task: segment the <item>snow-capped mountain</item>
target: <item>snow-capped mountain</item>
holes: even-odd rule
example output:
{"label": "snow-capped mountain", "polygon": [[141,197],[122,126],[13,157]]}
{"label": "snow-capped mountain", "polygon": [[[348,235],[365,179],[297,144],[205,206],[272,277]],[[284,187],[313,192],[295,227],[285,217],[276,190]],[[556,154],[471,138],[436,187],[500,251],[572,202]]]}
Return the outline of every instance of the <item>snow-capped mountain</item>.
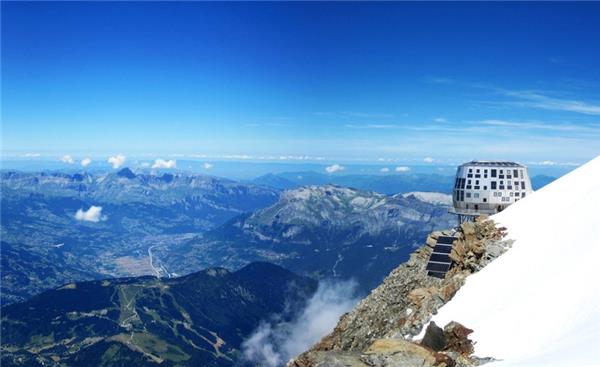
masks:
{"label": "snow-capped mountain", "polygon": [[492,217],[499,224],[507,228],[508,238],[514,241],[512,249],[480,272],[470,277],[454,298],[432,320],[443,325],[452,320],[458,321],[474,330],[472,337],[475,342],[475,354],[482,356],[490,356],[503,361],[492,364],[500,366],[591,366],[600,364],[600,286],[598,280],[598,262],[600,251],[600,156]]}
{"label": "snow-capped mountain", "polygon": [[175,257],[165,251],[159,254],[168,268],[179,274],[179,267],[189,267],[189,262],[211,267],[217,263],[234,268],[241,266],[250,261],[271,261],[298,272],[321,278],[354,278],[358,280],[363,290],[367,291],[380,282],[389,271],[407,259],[408,255],[426,234],[434,230],[450,226],[456,219],[448,213],[446,206],[431,204],[420,200],[415,197],[392,196],[329,185],[304,187],[283,192],[277,203],[248,215],[239,216],[197,240],[191,241],[176,251],[187,253],[182,257]]}
{"label": "snow-capped mountain", "polygon": [[434,192],[410,192],[402,194],[405,197],[413,196],[423,201],[428,202],[434,204],[450,206],[452,205],[452,195],[442,193]]}
{"label": "snow-capped mountain", "polygon": [[[483,217],[428,236],[425,244],[411,255],[410,260],[393,270],[388,277],[350,312],[342,316],[334,330],[311,348],[288,363],[289,367],[372,366],[388,367],[403,366],[453,366],[462,367],[486,365],[498,366],[597,366],[600,362],[600,287],[597,280],[597,261],[600,256],[600,237],[597,232],[600,225],[600,156],[490,218]],[[428,276],[427,266],[440,253],[433,250],[448,252],[453,265],[443,278]],[[450,248],[437,241],[455,237]]]}

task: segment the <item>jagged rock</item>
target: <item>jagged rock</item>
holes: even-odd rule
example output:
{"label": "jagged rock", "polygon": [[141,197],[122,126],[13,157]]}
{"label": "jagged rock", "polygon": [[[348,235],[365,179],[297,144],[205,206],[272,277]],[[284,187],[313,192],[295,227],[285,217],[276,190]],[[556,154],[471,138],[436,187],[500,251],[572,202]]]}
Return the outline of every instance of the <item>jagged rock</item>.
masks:
{"label": "jagged rock", "polygon": [[[297,367],[327,366],[321,363],[330,355],[340,360],[341,356],[352,359],[355,363],[347,366],[362,366],[355,361],[356,353],[363,353],[361,359],[363,365],[376,366],[411,366],[402,353],[389,352],[394,348],[399,348],[418,334],[436,311],[452,298],[464,283],[467,277],[485,266],[506,251],[511,246],[511,241],[503,241],[504,232],[491,221],[479,217],[477,221],[464,223],[456,230],[441,231],[442,235],[452,235],[457,237],[450,256],[454,263],[444,279],[427,276],[426,265],[432,252],[431,241],[439,237],[440,233],[433,233],[427,238],[428,244],[415,251],[407,262],[394,269],[381,285],[372,291],[370,295],[361,301],[352,312],[343,315],[332,333],[326,336],[310,350],[300,355],[288,365]],[[469,329],[461,327],[457,323],[446,326],[444,333],[446,343],[445,350],[437,353],[433,350],[440,347],[428,340],[423,343],[432,348],[427,355],[428,365],[469,366],[487,361],[468,356],[473,352],[472,341],[463,336]],[[419,357],[426,347],[412,343],[408,348]],[[374,344],[379,340],[388,340],[382,344]],[[405,358],[401,365],[398,358]],[[389,346],[387,350],[383,352],[383,346]]]}
{"label": "jagged rock", "polygon": [[437,237],[434,237],[433,234],[427,237],[426,244],[427,246],[434,248],[437,242]]}
{"label": "jagged rock", "polygon": [[468,339],[468,335],[469,335],[474,331],[468,328],[457,322],[453,321],[444,327],[444,333],[446,341],[446,345],[444,350],[449,351],[453,351],[458,353],[464,357],[468,357],[474,352],[474,348],[472,340]]}
{"label": "jagged rock", "polygon": [[489,217],[487,216],[489,215],[483,214],[481,215],[480,215],[475,218],[475,222],[479,223],[488,221]]}
{"label": "jagged rock", "polygon": [[432,297],[437,294],[437,288],[431,287],[426,288],[418,288],[411,291],[408,295],[408,299],[413,305],[417,307],[421,307],[426,301]]}
{"label": "jagged rock", "polygon": [[369,366],[378,367],[385,367],[398,366],[407,367],[436,366],[438,361],[434,352],[418,344],[400,339],[381,339],[374,342],[365,352],[360,359]]}
{"label": "jagged rock", "polygon": [[356,352],[336,351],[330,351],[326,352],[320,351],[312,351],[290,362],[287,366],[294,367],[369,367],[369,365],[365,364],[361,359],[360,353]]}
{"label": "jagged rock", "polygon": [[444,349],[446,345],[446,339],[445,334],[443,329],[439,327],[432,321],[428,326],[424,335],[423,339],[420,344],[431,349],[435,351],[440,351]]}

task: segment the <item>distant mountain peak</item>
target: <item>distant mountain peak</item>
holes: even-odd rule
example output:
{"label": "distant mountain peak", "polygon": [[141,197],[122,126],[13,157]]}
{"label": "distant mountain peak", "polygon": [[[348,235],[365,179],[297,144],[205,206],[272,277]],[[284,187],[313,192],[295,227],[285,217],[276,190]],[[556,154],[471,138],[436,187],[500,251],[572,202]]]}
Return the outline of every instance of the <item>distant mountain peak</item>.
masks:
{"label": "distant mountain peak", "polygon": [[132,179],[136,177],[136,175],[132,170],[127,167],[125,167],[117,172],[117,175],[120,177],[131,179]]}

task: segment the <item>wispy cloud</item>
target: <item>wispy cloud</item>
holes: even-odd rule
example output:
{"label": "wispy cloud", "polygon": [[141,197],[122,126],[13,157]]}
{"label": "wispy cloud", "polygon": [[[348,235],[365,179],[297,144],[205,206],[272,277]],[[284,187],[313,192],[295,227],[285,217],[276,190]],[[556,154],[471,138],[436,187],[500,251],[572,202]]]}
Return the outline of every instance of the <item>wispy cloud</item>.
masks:
{"label": "wispy cloud", "polygon": [[422,160],[426,163],[432,163],[436,160],[434,158],[430,157],[426,157]]}
{"label": "wispy cloud", "polygon": [[360,112],[360,111],[339,111],[335,112],[318,112],[312,113],[316,116],[323,117],[352,118],[359,118],[380,119],[393,118],[394,116],[393,114],[387,113]]}
{"label": "wispy cloud", "polygon": [[290,124],[275,122],[270,122],[266,123],[250,123],[244,124],[248,127],[286,127],[290,126]]}
{"label": "wispy cloud", "polygon": [[82,167],[86,167],[93,161],[89,158],[85,158],[81,160],[80,163]]}
{"label": "wispy cloud", "polygon": [[214,167],[214,165],[210,163],[206,162],[203,164],[203,168],[207,170],[208,170]]}
{"label": "wispy cloud", "polygon": [[401,173],[410,171],[410,168],[406,166],[399,166],[395,168],[395,171]]}
{"label": "wispy cloud", "polygon": [[550,110],[572,112],[590,115],[600,115],[600,104],[594,104],[578,100],[557,98],[548,96],[535,91],[504,90],[500,90],[505,96],[512,97],[517,100],[513,102],[508,102],[525,107],[529,107]]}
{"label": "wispy cloud", "polygon": [[109,157],[107,161],[109,163],[113,166],[114,169],[117,169],[123,165],[126,159],[126,157],[125,156],[121,154],[117,154],[117,155]]}
{"label": "wispy cloud", "polygon": [[328,173],[334,173],[339,172],[345,170],[345,167],[339,164],[333,164],[333,165],[325,167],[325,171]]}
{"label": "wispy cloud", "polygon": [[395,129],[400,127],[399,125],[389,124],[346,124],[345,126],[346,128],[357,129]]}
{"label": "wispy cloud", "polygon": [[74,160],[72,156],[68,155],[64,155],[61,159],[62,162],[65,163],[70,164],[74,164],[75,161]]}
{"label": "wispy cloud", "polygon": [[439,123],[443,123],[447,122],[447,119],[443,117],[436,117],[438,118],[434,118],[433,121]]}
{"label": "wispy cloud", "polygon": [[308,348],[333,329],[341,315],[351,309],[357,303],[356,290],[356,283],[350,281],[334,283],[325,281],[320,283],[316,293],[309,299],[305,308],[291,322],[277,321],[268,323],[263,321],[249,338],[242,343],[243,357],[254,365],[269,367],[276,367],[285,365],[290,359]]}
{"label": "wispy cloud", "polygon": [[554,96],[550,92],[535,90],[525,90],[505,88],[483,83],[466,82],[448,78],[439,78],[429,77],[424,80],[429,83],[440,84],[449,84],[467,88],[482,89],[501,96],[507,97],[512,100],[504,101],[497,101],[491,102],[492,104],[517,106],[531,108],[567,112],[571,112],[588,115],[600,115],[600,102],[594,103],[581,100]]}
{"label": "wispy cloud", "polygon": [[597,133],[600,133],[600,124],[590,124],[586,125],[569,123],[544,122],[538,121],[513,121],[493,119],[486,120],[476,121],[472,123],[483,125],[498,127],[509,127],[521,129],[530,129],[545,130],[561,132]]}
{"label": "wispy cloud", "polygon": [[380,172],[386,173],[391,171],[390,170],[388,167],[384,167],[380,169]]}
{"label": "wispy cloud", "polygon": [[176,168],[176,160],[172,160],[156,159],[154,163],[151,168],[156,169],[171,169]]}

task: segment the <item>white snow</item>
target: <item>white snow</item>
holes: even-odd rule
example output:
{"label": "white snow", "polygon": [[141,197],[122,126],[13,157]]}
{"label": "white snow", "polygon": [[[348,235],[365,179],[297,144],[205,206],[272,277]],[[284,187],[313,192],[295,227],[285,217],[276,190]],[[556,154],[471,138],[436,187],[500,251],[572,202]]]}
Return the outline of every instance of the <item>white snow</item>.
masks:
{"label": "white snow", "polygon": [[452,205],[452,195],[436,192],[409,192],[403,194],[402,193],[403,197],[413,196],[422,201],[433,204],[440,205]]}
{"label": "white snow", "polygon": [[600,156],[511,206],[492,218],[508,230],[508,238],[516,241],[511,249],[479,272],[469,277],[454,299],[444,306],[433,319],[439,326],[454,320],[474,330],[471,336],[475,343],[475,355],[482,357],[488,356],[503,360],[490,366],[600,366]]}

